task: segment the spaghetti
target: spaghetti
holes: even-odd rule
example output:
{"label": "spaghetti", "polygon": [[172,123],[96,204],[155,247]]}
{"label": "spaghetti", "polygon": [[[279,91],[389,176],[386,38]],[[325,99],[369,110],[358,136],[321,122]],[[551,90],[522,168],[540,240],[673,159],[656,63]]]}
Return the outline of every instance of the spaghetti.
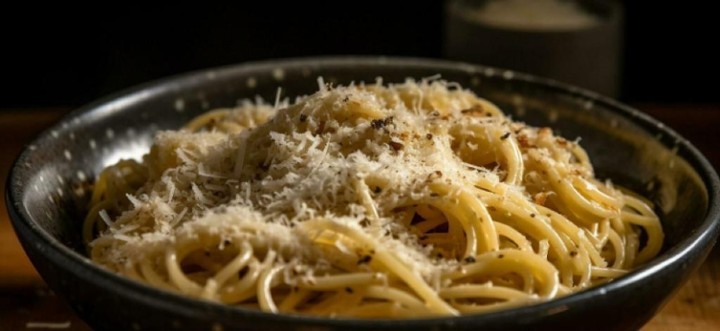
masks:
{"label": "spaghetti", "polygon": [[182,130],[160,132],[142,162],[124,160],[103,170],[97,178],[83,232],[92,260],[113,271],[152,286],[198,298],[271,312],[349,318],[404,318],[478,313],[546,301],[606,282],[653,258],[661,248],[664,233],[649,203],[596,179],[587,153],[576,143],[554,135],[549,128],[536,128],[508,119],[495,105],[452,83],[424,80],[386,86],[381,84],[331,87],[320,84],[320,91],[291,103],[268,105],[247,102],[235,109],[221,109],[197,117]]}

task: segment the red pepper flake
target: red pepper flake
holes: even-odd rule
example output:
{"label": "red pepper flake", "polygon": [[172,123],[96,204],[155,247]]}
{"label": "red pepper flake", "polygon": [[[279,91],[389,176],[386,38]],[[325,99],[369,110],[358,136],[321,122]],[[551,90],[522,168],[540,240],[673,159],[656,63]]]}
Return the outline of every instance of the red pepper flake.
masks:
{"label": "red pepper flake", "polygon": [[394,141],[391,141],[388,143],[393,150],[398,151],[404,148],[404,146],[402,143]]}
{"label": "red pepper flake", "polygon": [[315,133],[315,135],[317,135],[322,134],[325,129],[326,122],[323,120],[318,123],[318,127]]}
{"label": "red pepper flake", "polygon": [[547,194],[548,193],[542,192],[534,195],[533,199],[535,203],[540,205],[544,205],[547,199]]}

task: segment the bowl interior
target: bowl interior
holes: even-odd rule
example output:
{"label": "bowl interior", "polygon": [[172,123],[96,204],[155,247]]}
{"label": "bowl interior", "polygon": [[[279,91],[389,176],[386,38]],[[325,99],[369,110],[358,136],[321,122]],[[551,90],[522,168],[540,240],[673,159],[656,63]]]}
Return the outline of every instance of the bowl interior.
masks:
{"label": "bowl interior", "polygon": [[213,108],[234,106],[242,99],[261,97],[270,103],[278,96],[292,98],[317,91],[319,75],[326,83],[342,84],[366,82],[373,83],[381,76],[384,83],[401,82],[408,78],[437,77],[458,83],[497,104],[506,113],[533,126],[549,126],[569,140],[580,139],[595,167],[597,176],[634,190],[654,201],[666,233],[665,247],[658,260],[680,251],[678,243],[694,235],[706,220],[710,199],[706,185],[713,182],[712,174],[700,174],[694,169],[707,169],[707,165],[688,142],[661,124],[636,111],[594,94],[553,82],[508,71],[446,62],[408,59],[364,59],[336,58],[277,62],[222,68],[192,73],[149,84],[106,98],[73,113],[41,135],[19,158],[9,182],[9,190],[12,206],[25,222],[51,244],[71,248],[77,260],[86,260],[80,234],[93,179],[102,168],[124,158],[139,158],[148,150],[154,133],[163,129],[176,129],[195,116]]}

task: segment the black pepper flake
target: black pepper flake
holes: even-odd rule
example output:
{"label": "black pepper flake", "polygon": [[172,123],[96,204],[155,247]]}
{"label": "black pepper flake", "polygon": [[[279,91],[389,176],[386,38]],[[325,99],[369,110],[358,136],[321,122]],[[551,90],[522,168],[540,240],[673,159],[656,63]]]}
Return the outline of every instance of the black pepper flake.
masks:
{"label": "black pepper flake", "polygon": [[307,115],[303,114],[300,114],[299,118],[300,122],[305,122],[307,119]]}
{"label": "black pepper flake", "polygon": [[384,127],[385,125],[383,120],[381,119],[376,119],[371,121],[371,127],[375,129],[380,129]]}
{"label": "black pepper flake", "polygon": [[434,192],[432,193],[430,193],[430,197],[439,197],[439,194]]}
{"label": "black pepper flake", "polygon": [[223,243],[224,246],[227,246],[231,244],[232,243],[228,240],[224,240]]}
{"label": "black pepper flake", "polygon": [[350,287],[345,287],[345,291],[348,293],[352,293],[354,292],[352,288]]}
{"label": "black pepper flake", "polygon": [[464,258],[464,262],[469,263],[475,263],[476,261],[475,257],[471,256],[468,256]]}
{"label": "black pepper flake", "polygon": [[382,189],[378,186],[377,185],[374,189],[374,193],[381,193],[382,191]]}
{"label": "black pepper flake", "polygon": [[390,141],[388,144],[393,150],[398,151],[404,148],[404,146],[402,143],[394,141]]}
{"label": "black pepper flake", "polygon": [[426,136],[427,139],[430,140],[434,137],[433,136],[431,133],[427,133]]}
{"label": "black pepper flake", "polygon": [[511,133],[509,132],[507,132],[501,136],[500,139],[503,140],[507,139],[510,135]]}
{"label": "black pepper flake", "polygon": [[440,115],[440,113],[438,111],[434,111],[430,114],[435,117],[441,116]]}
{"label": "black pepper flake", "polygon": [[488,112],[487,112],[484,114],[488,117],[492,117],[494,115],[492,113]]}
{"label": "black pepper flake", "polygon": [[368,255],[364,255],[358,260],[357,265],[367,264],[368,263],[372,260],[372,256]]}
{"label": "black pepper flake", "polygon": [[388,125],[393,124],[393,117],[391,116],[383,119],[376,119],[371,121],[371,127],[377,130],[381,129]]}
{"label": "black pepper flake", "polygon": [[574,250],[572,251],[568,254],[572,257],[573,257],[577,256],[578,252]]}
{"label": "black pepper flake", "polygon": [[531,218],[535,218],[536,214],[535,213],[531,213],[530,216]]}
{"label": "black pepper flake", "polygon": [[437,170],[428,175],[426,180],[427,182],[431,182],[436,180],[440,178],[442,178],[443,174],[441,171]]}
{"label": "black pepper flake", "polygon": [[443,258],[444,257],[442,253],[438,252],[436,256],[438,257],[436,258]]}
{"label": "black pepper flake", "polygon": [[500,259],[504,258],[504,254],[500,254],[496,257],[498,257],[498,259]]}

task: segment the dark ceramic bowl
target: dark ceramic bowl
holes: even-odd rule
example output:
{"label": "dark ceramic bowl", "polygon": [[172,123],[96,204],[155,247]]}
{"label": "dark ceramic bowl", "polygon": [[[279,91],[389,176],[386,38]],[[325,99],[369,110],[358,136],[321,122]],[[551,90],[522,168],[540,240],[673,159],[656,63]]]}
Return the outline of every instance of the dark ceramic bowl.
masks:
{"label": "dark ceramic bowl", "polygon": [[[53,290],[64,297],[87,323],[98,330],[226,330],[247,329],[348,330],[355,329],[414,330],[469,329],[498,330],[512,328],[548,329],[555,326],[564,329],[635,329],[647,322],[701,263],[715,242],[718,231],[720,182],[707,160],[689,142],[661,123],[636,110],[590,92],[548,80],[496,69],[457,63],[412,59],[372,58],[317,58],[256,63],[195,72],[144,85],[109,97],[73,112],[43,134],[24,150],[14,166],[7,185],[7,203],[12,222],[25,249],[37,269]],[[80,230],[88,195],[88,183],[103,167],[123,157],[139,156],[147,149],[155,130],[176,128],[206,109],[235,105],[238,99],[259,96],[272,101],[279,86],[284,97],[312,93],[317,87],[316,76],[323,76],[326,82],[374,81],[379,75],[387,82],[397,82],[409,77],[419,78],[437,75],[469,88],[496,103],[516,118],[534,125],[550,125],[569,140],[580,136],[596,167],[598,175],[638,191],[656,201],[667,236],[663,251],[651,262],[610,283],[550,302],[481,315],[413,320],[342,320],[269,314],[197,300],[165,292],[118,276],[94,265],[85,255],[81,246]]]}

